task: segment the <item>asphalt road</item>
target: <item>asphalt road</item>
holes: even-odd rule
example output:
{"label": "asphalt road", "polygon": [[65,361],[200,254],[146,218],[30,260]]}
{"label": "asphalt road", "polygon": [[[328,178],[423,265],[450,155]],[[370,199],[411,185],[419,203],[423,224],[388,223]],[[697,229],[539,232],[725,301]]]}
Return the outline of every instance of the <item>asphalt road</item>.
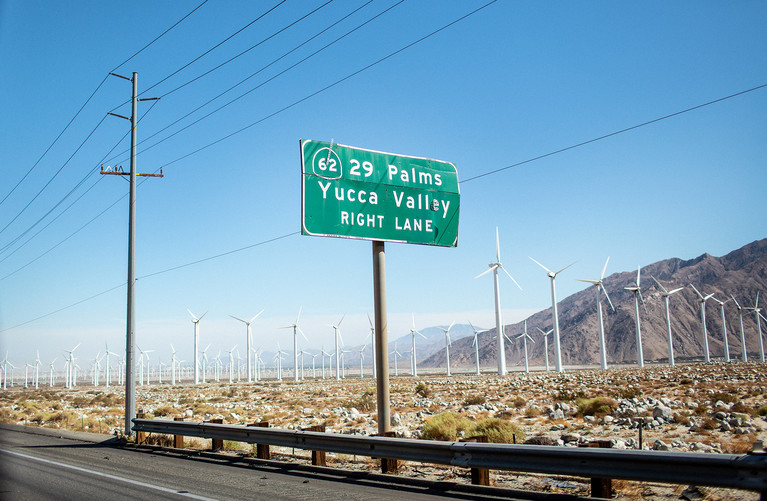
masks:
{"label": "asphalt road", "polygon": [[24,427],[4,424],[0,426],[0,499],[19,500],[106,499],[110,500],[163,499],[233,500],[241,499],[298,500],[374,500],[395,498],[400,500],[467,499],[509,499],[509,491],[500,490],[496,495],[477,492],[459,492],[444,483],[415,485],[380,480],[378,475],[365,476],[327,472],[316,469],[303,470],[273,463],[246,463],[230,460],[120,446],[108,436]]}

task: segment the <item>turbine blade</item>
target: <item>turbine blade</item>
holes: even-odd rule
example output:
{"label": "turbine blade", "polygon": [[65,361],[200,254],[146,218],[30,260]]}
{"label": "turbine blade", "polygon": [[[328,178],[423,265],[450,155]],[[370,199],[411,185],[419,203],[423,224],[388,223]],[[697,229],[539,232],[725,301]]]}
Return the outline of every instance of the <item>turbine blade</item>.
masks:
{"label": "turbine blade", "polygon": [[297,325],[300,319],[301,312],[302,310],[302,306],[300,306],[299,310],[295,324]]}
{"label": "turbine blade", "polygon": [[196,316],[197,315],[193,315],[195,314],[190,311],[192,310],[187,309],[187,310],[192,317],[194,321],[197,321],[198,320]]}
{"label": "turbine blade", "polygon": [[475,279],[480,277],[494,270],[499,266],[496,265],[492,265],[494,266],[489,267],[489,269],[485,271],[474,277]]}
{"label": "turbine blade", "polygon": [[206,311],[203,315],[199,317],[198,321],[202,320],[203,317],[204,319],[204,317],[208,312]]}
{"label": "turbine blade", "polygon": [[307,342],[308,343],[309,341],[307,337],[304,333],[300,328],[301,327],[297,327],[297,329],[298,331]]}
{"label": "turbine blade", "polygon": [[615,311],[615,309],[612,303],[606,290],[603,285],[600,285],[600,286],[606,297],[610,305],[612,310]]}
{"label": "turbine blade", "polygon": [[367,317],[369,321],[369,323],[371,328],[374,328],[374,326],[371,318],[369,314],[370,313],[367,313]]}
{"label": "turbine blade", "polygon": [[684,288],[685,287],[680,287],[675,289],[674,289],[668,292],[667,294],[670,295],[679,291],[683,290]]}
{"label": "turbine blade", "polygon": [[343,321],[345,317],[345,314],[343,314],[341,320],[338,322],[337,327],[339,327]]}
{"label": "turbine blade", "polygon": [[533,258],[529,256],[528,256],[531,260],[537,264],[546,271],[548,272],[546,273],[552,273],[552,271],[550,270],[538,261]]}
{"label": "turbine blade", "polygon": [[521,286],[518,283],[507,271],[502,265],[498,266],[506,273],[509,277],[517,286],[520,290],[522,290]]}
{"label": "turbine blade", "polygon": [[636,281],[637,287],[640,287],[640,273],[641,267],[638,267],[637,274],[637,279]]}
{"label": "turbine blade", "polygon": [[555,276],[562,272],[576,263],[578,261],[574,262],[561,269],[554,273]]}
{"label": "turbine blade", "polygon": [[249,323],[251,323],[259,316],[265,311],[263,309],[253,317],[250,319]]}
{"label": "turbine blade", "polygon": [[596,280],[580,279],[575,279],[578,281],[589,283],[596,286],[597,285],[599,285],[600,281]]}
{"label": "turbine blade", "polygon": [[232,315],[228,315],[232,318],[241,322],[248,324],[249,322],[241,318]]}
{"label": "turbine blade", "polygon": [[689,283],[690,287],[694,290],[697,296],[701,299],[703,299],[703,296],[698,290],[692,283]]}
{"label": "turbine blade", "polygon": [[604,273],[605,275],[606,269],[610,258],[608,255],[608,257],[603,268],[602,272],[600,276],[600,282],[604,277]]}
{"label": "turbine blade", "polygon": [[499,235],[499,230],[497,226],[496,228],[496,250],[497,262],[501,263],[500,254]]}
{"label": "turbine blade", "polygon": [[669,294],[670,294],[660,282],[653,276],[651,276],[652,280],[657,284],[664,293]]}

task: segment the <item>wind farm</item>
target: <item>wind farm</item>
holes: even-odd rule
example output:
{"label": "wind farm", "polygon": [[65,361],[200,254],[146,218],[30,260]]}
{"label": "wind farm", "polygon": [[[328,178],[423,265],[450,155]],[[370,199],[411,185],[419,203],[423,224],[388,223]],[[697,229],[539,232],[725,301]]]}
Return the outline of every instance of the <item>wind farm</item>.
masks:
{"label": "wind farm", "polygon": [[2,127],[0,209],[0,421],[51,428],[108,431],[132,442],[131,419],[138,412],[156,418],[287,428],[298,436],[314,425],[339,433],[424,438],[440,414],[451,413],[472,423],[446,440],[471,440],[479,423],[516,427],[508,442],[571,447],[602,439],[619,448],[743,454],[766,436],[764,295],[767,265],[763,202],[767,84],[757,63],[767,48],[764,5],[639,6],[517,5],[489,0],[447,1],[438,10],[419,2],[252,2],[233,9],[206,2],[154,5],[140,0],[125,13],[106,3],[88,11],[18,3],[7,12],[0,51],[11,71],[2,82],[8,117]]}

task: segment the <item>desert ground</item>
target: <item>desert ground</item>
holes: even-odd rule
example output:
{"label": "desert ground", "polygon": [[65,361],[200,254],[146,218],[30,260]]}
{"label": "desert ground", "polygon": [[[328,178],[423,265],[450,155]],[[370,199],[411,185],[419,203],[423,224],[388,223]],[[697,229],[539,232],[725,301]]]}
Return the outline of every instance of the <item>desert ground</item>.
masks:
{"label": "desert ground", "polygon": [[[559,373],[539,371],[513,372],[506,376],[458,374],[450,377],[434,374],[415,377],[400,376],[390,378],[392,429],[401,437],[459,439],[472,433],[470,427],[435,427],[437,415],[448,412],[475,424],[486,418],[496,418],[512,432],[501,439],[521,443],[574,446],[594,440],[611,440],[612,447],[745,454],[767,438],[767,372],[763,363],[713,363],[600,370],[588,368]],[[227,423],[243,424],[267,420],[272,427],[299,429],[322,423],[332,433],[377,434],[374,379],[350,376],[342,380],[275,381],[138,386],[136,404],[149,417],[166,418],[183,417],[190,422],[221,418]],[[59,386],[24,387],[18,384],[0,392],[0,422],[120,435],[123,428],[124,403],[122,386],[78,386],[70,390]],[[756,493],[687,486],[671,486],[614,481],[615,495],[630,499],[759,499]],[[492,482],[501,487],[588,495],[588,480],[493,472]],[[468,483],[468,471],[458,468],[413,464],[402,464],[399,474]],[[371,459],[329,456],[329,462],[357,469],[376,469]],[[303,461],[309,453],[276,450],[283,461]],[[231,454],[253,454],[249,444],[226,443]],[[188,439],[187,447],[210,448],[210,441]]]}

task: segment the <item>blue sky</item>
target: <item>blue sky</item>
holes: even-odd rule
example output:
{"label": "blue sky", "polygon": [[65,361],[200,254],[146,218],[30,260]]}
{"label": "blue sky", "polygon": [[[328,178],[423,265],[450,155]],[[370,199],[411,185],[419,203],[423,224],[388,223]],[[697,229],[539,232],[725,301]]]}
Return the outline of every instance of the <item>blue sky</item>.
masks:
{"label": "blue sky", "polygon": [[[358,344],[367,333],[367,313],[373,313],[371,242],[300,236],[300,138],[307,138],[453,162],[462,181],[458,248],[395,244],[386,245],[390,340],[406,333],[414,311],[419,327],[456,322],[492,326],[492,278],[473,279],[495,258],[495,227],[499,227],[503,263],[523,288],[522,292],[505,279],[500,294],[509,323],[550,305],[548,278],[528,255],[556,270],[576,261],[557,281],[559,299],[586,287],[575,278],[596,278],[609,255],[608,275],[671,257],[689,259],[706,252],[718,256],[765,236],[763,194],[767,173],[767,87],[483,177],[478,176],[766,84],[767,8],[763,2],[496,2],[371,67],[367,67],[486,4],[482,1],[335,1],[208,75],[191,81],[321,6],[325,2],[287,1],[183,70],[176,72],[280,2],[208,2],[125,64],[121,64],[202,2],[133,2],[130,9],[116,2],[31,2],[0,0],[0,104],[0,200],[0,279],[0,345],[12,361],[32,360],[38,348],[44,363],[80,342],[81,357],[92,357],[108,340],[111,349],[124,347],[127,226],[127,181],[98,174],[99,164],[128,166],[128,122],[105,113],[129,114],[130,82],[106,75],[138,73],[138,90],[161,101],[140,103],[138,170],[151,173],[163,166],[165,177],[140,184],[137,205],[137,343],[169,359],[169,341],[190,361],[192,329],[187,307],[198,315],[209,312],[201,324],[201,343],[223,350],[244,342],[244,327],[227,315],[249,318],[264,309],[254,326],[255,344],[270,349],[291,344],[291,332],[277,328],[292,323],[301,306],[303,327],[314,348],[333,343],[330,324],[346,314],[342,331],[347,344]],[[380,17],[285,73],[278,74],[389,7]],[[185,125],[258,85],[242,99],[161,142]],[[247,82],[168,129],[164,128],[257,71]],[[361,6],[359,11],[273,64],[279,57]],[[84,180],[72,195],[21,239],[15,241]],[[90,100],[46,154],[48,148],[93,93]]]}

